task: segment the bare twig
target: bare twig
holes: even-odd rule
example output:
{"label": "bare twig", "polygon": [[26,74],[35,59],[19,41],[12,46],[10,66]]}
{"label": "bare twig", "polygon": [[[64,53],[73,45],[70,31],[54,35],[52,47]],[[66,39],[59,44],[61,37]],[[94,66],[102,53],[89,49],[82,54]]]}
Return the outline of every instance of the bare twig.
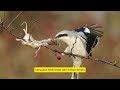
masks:
{"label": "bare twig", "polygon": [[116,62],[112,62],[101,59],[91,57],[87,58],[89,57],[86,57],[79,55],[71,53],[62,52],[55,49],[50,48],[46,46],[44,47],[54,52],[55,53],[59,53],[60,54],[65,53],[63,54],[75,57],[76,56],[81,58],[95,61],[99,62],[103,64],[103,63],[106,64],[117,67],[118,68],[120,68],[120,66],[118,66]]}
{"label": "bare twig", "polygon": [[8,25],[6,29],[8,29],[13,22],[19,17],[19,14],[20,16],[23,12],[22,11],[18,14],[16,14],[18,15],[14,18],[12,20]]}
{"label": "bare twig", "polygon": [[9,34],[15,37],[16,38],[24,40],[25,39],[23,39],[20,37],[12,33],[11,31],[15,29],[13,27],[12,30],[10,30],[8,29],[13,22],[18,18],[21,13],[22,15],[22,12],[21,12],[8,24],[7,29],[3,24],[5,20],[5,11],[4,13],[4,19],[2,23],[0,24],[0,28],[5,31]]}
{"label": "bare twig", "polygon": [[[24,40],[22,38],[12,33],[10,29],[9,31],[8,28],[4,27],[5,26],[0,24],[0,28],[9,34],[15,37],[16,38]],[[14,29],[13,27],[12,29]]]}
{"label": "bare twig", "polygon": [[96,37],[94,42],[88,55],[89,57],[92,52],[93,47],[94,48],[95,43],[97,39],[97,37]]}

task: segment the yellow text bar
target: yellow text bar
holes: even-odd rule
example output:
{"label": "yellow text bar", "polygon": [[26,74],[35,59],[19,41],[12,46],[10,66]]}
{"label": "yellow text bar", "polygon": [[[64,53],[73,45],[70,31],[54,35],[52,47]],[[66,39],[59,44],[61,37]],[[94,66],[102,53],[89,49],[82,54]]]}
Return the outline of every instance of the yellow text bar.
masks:
{"label": "yellow text bar", "polygon": [[78,72],[85,73],[86,72],[86,68],[84,67],[79,67],[77,68],[73,67],[34,67],[34,72],[39,73],[65,73],[65,72],[69,73],[74,72]]}

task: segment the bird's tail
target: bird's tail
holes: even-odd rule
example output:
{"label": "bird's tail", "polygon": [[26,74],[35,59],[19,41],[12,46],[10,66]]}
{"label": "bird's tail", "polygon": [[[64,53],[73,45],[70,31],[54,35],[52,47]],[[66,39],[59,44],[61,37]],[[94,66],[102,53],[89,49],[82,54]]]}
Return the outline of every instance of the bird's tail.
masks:
{"label": "bird's tail", "polygon": [[91,24],[93,25],[85,26],[90,29],[91,33],[94,33],[92,34],[99,36],[97,37],[102,37],[103,35],[103,31],[97,30],[98,29],[102,27],[100,26],[99,26],[96,24]]}
{"label": "bird's tail", "polygon": [[[82,59],[78,57],[75,57],[73,60],[73,67],[80,67],[82,64]],[[79,72],[73,72],[72,75],[71,79],[79,79]]]}

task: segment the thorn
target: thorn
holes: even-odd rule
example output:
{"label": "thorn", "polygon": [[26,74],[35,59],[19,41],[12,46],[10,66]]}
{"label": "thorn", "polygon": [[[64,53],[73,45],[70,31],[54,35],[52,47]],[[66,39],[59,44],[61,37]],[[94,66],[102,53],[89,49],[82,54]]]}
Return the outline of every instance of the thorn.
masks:
{"label": "thorn", "polygon": [[35,53],[35,57],[34,55],[35,59],[38,55],[38,53],[40,49],[40,46]]}
{"label": "thorn", "polygon": [[104,55],[103,59],[104,61],[106,57]]}
{"label": "thorn", "polygon": [[117,65],[117,62],[115,61],[112,62],[113,65]]}

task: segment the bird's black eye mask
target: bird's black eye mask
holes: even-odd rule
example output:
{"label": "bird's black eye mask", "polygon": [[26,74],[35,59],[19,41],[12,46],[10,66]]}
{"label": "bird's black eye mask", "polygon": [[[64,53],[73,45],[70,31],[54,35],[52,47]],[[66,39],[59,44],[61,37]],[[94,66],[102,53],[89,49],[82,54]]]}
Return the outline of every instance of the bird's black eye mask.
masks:
{"label": "bird's black eye mask", "polygon": [[55,37],[57,38],[64,37],[64,36],[68,36],[68,34],[61,34]]}

